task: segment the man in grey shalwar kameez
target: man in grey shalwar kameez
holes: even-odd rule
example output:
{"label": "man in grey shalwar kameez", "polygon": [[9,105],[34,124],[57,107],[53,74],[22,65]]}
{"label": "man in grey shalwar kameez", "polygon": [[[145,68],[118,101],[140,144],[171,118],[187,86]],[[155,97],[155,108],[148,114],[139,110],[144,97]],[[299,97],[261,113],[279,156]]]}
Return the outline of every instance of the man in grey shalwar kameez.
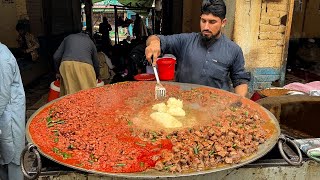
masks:
{"label": "man in grey shalwar kameez", "polygon": [[18,65],[15,58],[10,51],[6,46],[0,43],[0,128],[1,132],[0,137],[0,178],[3,180],[23,180],[23,176],[22,172],[20,168],[20,155],[22,151],[25,146],[25,95],[23,86]]}

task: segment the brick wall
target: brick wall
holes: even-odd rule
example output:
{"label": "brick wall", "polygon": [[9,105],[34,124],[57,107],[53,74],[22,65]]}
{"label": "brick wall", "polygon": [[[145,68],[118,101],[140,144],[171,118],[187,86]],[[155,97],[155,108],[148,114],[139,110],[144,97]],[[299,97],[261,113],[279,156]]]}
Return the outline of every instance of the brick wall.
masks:
{"label": "brick wall", "polygon": [[234,34],[235,42],[242,47],[246,61],[246,67],[252,74],[251,89],[260,89],[270,87],[272,82],[280,79],[283,74],[281,74],[285,65],[286,52],[288,47],[287,43],[290,32],[291,26],[290,18],[292,18],[292,14],[293,0],[236,0],[236,10]]}
{"label": "brick wall", "polygon": [[288,0],[270,1],[264,0],[266,1],[262,1],[261,8],[261,12],[260,16],[258,36],[257,47],[259,50],[257,56],[260,62],[252,64],[256,67],[267,67],[280,68],[282,64],[283,53],[284,51],[286,26],[287,20],[287,16],[289,8],[288,4]]}

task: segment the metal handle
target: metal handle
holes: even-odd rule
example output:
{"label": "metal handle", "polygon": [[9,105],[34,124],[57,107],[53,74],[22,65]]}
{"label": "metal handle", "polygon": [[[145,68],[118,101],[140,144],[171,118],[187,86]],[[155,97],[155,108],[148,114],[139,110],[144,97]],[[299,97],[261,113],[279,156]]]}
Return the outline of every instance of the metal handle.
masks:
{"label": "metal handle", "polygon": [[[22,171],[25,177],[30,180],[33,180],[38,178],[41,172],[42,164],[40,155],[39,151],[38,151],[36,146],[30,143],[24,148],[24,149],[21,154],[20,160],[21,166]],[[31,153],[31,152],[35,154],[36,155],[37,163],[36,174],[32,175],[29,175],[25,168],[24,161],[24,157],[27,151]]]}
{"label": "metal handle", "polygon": [[[299,148],[294,142],[294,141],[286,137],[284,136],[286,135],[281,134],[279,138],[278,145],[279,150],[281,155],[285,160],[287,163],[294,166],[298,166],[302,165],[302,154]],[[294,147],[298,153],[298,158],[297,158],[295,153],[286,145],[287,142],[294,146]],[[283,144],[284,146],[284,143],[287,148],[284,149]],[[287,153],[288,155],[288,156],[286,155]],[[291,159],[288,158],[291,157]],[[292,155],[293,154],[295,155]]]}
{"label": "metal handle", "polygon": [[158,72],[156,66],[153,61],[154,61],[153,56],[151,57],[152,61],[152,65],[153,69],[156,79],[157,83],[160,84],[160,80],[158,74]]}
{"label": "metal handle", "polygon": [[155,65],[153,65],[152,64],[155,75],[157,83],[160,84],[160,82],[158,74],[157,69]]}

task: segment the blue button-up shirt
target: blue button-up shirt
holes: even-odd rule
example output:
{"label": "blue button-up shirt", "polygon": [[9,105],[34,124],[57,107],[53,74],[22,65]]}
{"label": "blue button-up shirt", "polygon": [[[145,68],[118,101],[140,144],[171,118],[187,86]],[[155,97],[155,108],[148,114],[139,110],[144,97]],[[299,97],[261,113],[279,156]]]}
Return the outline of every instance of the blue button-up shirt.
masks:
{"label": "blue button-up shirt", "polygon": [[177,58],[177,64],[176,81],[186,83],[200,84],[230,91],[230,78],[234,87],[246,83],[250,80],[250,74],[245,71],[244,65],[245,63],[243,53],[240,47],[229,39],[224,35],[220,36],[214,43],[207,47],[201,40],[201,34],[197,33],[185,33],[183,34],[179,34],[167,36],[158,35],[161,41],[161,47],[162,53],[167,54],[167,53],[175,55]]}
{"label": "blue button-up shirt", "polygon": [[6,46],[0,43],[0,128],[1,132],[0,137],[0,165],[7,164],[11,162],[17,165],[21,164],[20,163],[20,155],[25,146],[25,95],[23,86],[18,65],[15,58],[10,51]]}

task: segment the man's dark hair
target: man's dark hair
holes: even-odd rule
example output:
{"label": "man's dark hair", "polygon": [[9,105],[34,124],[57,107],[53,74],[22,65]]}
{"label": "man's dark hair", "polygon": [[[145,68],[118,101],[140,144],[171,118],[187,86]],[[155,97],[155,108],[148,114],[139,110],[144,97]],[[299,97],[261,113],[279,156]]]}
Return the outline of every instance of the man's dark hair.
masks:
{"label": "man's dark hair", "polygon": [[201,14],[211,14],[218,17],[222,20],[225,19],[226,15],[226,6],[224,1],[222,0],[203,0],[202,6],[201,9]]}
{"label": "man's dark hair", "polygon": [[16,30],[19,31],[21,30],[27,32],[28,28],[27,30],[27,25],[26,25],[22,23],[17,23],[16,26]]}

